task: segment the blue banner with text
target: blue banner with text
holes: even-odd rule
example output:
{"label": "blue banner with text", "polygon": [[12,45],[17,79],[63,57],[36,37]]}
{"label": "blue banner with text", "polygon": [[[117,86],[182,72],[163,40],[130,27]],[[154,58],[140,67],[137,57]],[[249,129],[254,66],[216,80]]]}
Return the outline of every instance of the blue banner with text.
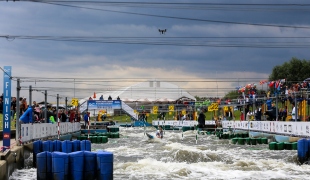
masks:
{"label": "blue banner with text", "polygon": [[10,126],[11,128],[11,70],[12,70],[11,66],[4,66],[4,70],[3,93],[3,151],[10,148],[11,131]]}

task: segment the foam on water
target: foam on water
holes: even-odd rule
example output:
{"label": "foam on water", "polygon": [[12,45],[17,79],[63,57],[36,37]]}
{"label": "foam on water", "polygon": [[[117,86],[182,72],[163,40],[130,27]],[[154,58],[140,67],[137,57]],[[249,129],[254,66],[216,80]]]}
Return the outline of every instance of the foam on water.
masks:
{"label": "foam on water", "polygon": [[[297,151],[272,151],[268,149],[268,145],[257,145],[255,146],[230,144],[230,140],[219,140],[216,136],[199,135],[197,145],[195,138],[195,131],[188,131],[183,134],[183,141],[181,131],[165,131],[164,139],[148,139],[144,134],[144,128],[120,128],[120,139],[109,139],[109,142],[105,144],[92,144],[92,150],[104,150],[113,152],[114,156],[114,179],[129,179],[133,180],[150,179],[248,179],[281,179],[285,180],[298,179],[308,179],[310,172],[310,165],[299,165],[297,161]],[[36,179],[36,169],[25,170],[16,170],[10,179]],[[147,128],[146,130],[151,134],[155,134],[155,128]]]}

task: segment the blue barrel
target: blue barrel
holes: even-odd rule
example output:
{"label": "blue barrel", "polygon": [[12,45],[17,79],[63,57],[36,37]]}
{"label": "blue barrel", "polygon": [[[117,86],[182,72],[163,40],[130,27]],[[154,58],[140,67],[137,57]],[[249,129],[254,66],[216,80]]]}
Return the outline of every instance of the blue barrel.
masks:
{"label": "blue barrel", "polygon": [[52,169],[53,179],[56,180],[65,180],[69,178],[68,176],[69,174],[69,155],[67,153],[59,152],[53,152],[52,155]]}
{"label": "blue barrel", "polygon": [[307,158],[309,158],[310,156],[310,139],[307,139]]}
{"label": "blue barrel", "polygon": [[72,151],[72,142],[68,140],[66,140],[62,142],[62,152],[69,153],[73,152]]}
{"label": "blue barrel", "polygon": [[72,142],[72,152],[80,151],[80,140],[75,140],[73,141]]}
{"label": "blue barrel", "polygon": [[97,154],[97,180],[102,180],[113,179],[113,153],[111,152],[102,151],[98,151]]}
{"label": "blue barrel", "polygon": [[83,151],[91,151],[91,142],[88,140],[83,140],[81,141],[80,142],[80,150]]}
{"label": "blue barrel", "polygon": [[298,149],[297,151],[298,155],[298,160],[301,162],[299,163],[304,163],[306,161],[307,157],[308,145],[308,141],[305,139],[302,139],[298,140],[298,145],[297,143]]}
{"label": "blue barrel", "polygon": [[38,140],[34,142],[33,145],[33,167],[36,167],[36,157],[38,153],[42,152],[42,141]]}
{"label": "blue barrel", "polygon": [[53,140],[54,147],[54,151],[57,151],[61,152],[62,150],[62,142],[59,140],[55,140],[54,142]]}
{"label": "blue barrel", "polygon": [[49,140],[42,142],[42,150],[45,151],[53,152],[54,151],[53,142]]}
{"label": "blue barrel", "polygon": [[76,151],[78,152],[73,152],[69,153],[69,174],[70,180],[83,180],[84,162],[84,152],[82,151]]}
{"label": "blue barrel", "polygon": [[97,160],[97,153],[88,151],[84,151],[84,179],[96,179],[97,167],[96,158]]}
{"label": "blue barrel", "polygon": [[51,180],[53,179],[52,172],[52,153],[47,151],[39,153],[38,153],[36,158],[37,164],[37,180]]}

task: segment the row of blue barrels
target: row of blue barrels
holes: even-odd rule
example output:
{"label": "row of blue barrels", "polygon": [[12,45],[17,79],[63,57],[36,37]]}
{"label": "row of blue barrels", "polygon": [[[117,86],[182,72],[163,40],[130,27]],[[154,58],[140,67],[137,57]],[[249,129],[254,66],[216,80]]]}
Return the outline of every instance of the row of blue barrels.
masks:
{"label": "row of blue barrels", "polygon": [[63,141],[57,140],[53,141],[49,140],[45,141],[38,140],[33,143],[33,167],[35,167],[37,166],[36,161],[36,156],[38,153],[46,151],[51,152],[57,151],[60,152],[69,153],[79,151],[91,151],[91,142],[87,140],[81,140],[83,141],[77,140],[71,141],[67,140]]}
{"label": "row of blue barrels", "polygon": [[266,144],[268,144],[268,139],[266,138],[251,138],[247,137],[249,138],[234,138],[231,140],[232,144],[236,144],[243,145],[247,144],[248,145]]}
{"label": "row of blue barrels", "polygon": [[227,133],[217,132],[216,134],[219,139],[226,139],[241,138],[248,138],[249,136],[249,134],[247,133],[229,134]]}
{"label": "row of blue barrels", "polygon": [[299,163],[303,163],[309,160],[310,154],[310,139],[306,139],[302,138],[304,139],[299,139],[297,143],[298,148],[297,150],[298,156],[298,160],[301,162]]}
{"label": "row of blue barrels", "polygon": [[298,145],[297,142],[270,142],[269,145],[269,149],[272,150],[296,150],[298,149]]}
{"label": "row of blue barrels", "polygon": [[60,152],[50,152],[46,151],[37,154],[37,180],[96,180],[108,180],[113,179],[113,153],[105,151],[92,152],[88,151],[80,151],[68,153]]}

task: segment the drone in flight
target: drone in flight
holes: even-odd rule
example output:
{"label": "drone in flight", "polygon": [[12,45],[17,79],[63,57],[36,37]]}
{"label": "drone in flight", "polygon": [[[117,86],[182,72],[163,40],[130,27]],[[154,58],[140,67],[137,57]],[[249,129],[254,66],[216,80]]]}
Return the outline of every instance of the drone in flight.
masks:
{"label": "drone in flight", "polygon": [[158,29],[161,35],[162,34],[166,34],[164,33],[168,30],[166,29],[162,29],[164,30]]}

